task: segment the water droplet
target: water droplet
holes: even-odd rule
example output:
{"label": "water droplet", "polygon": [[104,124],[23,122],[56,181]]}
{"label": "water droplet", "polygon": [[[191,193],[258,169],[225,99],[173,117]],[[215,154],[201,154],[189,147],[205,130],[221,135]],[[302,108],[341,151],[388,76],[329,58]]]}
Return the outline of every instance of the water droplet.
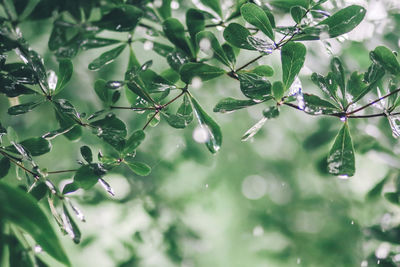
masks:
{"label": "water droplet", "polygon": [[339,175],[338,178],[344,180],[346,180],[350,177],[347,175]]}
{"label": "water droplet", "polygon": [[224,29],[224,27],[222,26],[216,26],[217,31],[223,31]]}
{"label": "water droplet", "polygon": [[347,120],[347,117],[343,116],[344,117],[340,117],[340,119],[343,123],[344,122]]}
{"label": "water droplet", "polygon": [[207,126],[198,126],[194,129],[193,134],[193,139],[198,143],[205,143],[210,139],[210,135],[208,129],[205,127]]}
{"label": "water droplet", "polygon": [[296,263],[299,264],[301,263],[301,258],[297,258]]}
{"label": "water droplet", "polygon": [[268,55],[269,54],[270,54],[274,51],[276,47],[275,44],[267,42],[262,39],[249,35],[247,38],[248,43],[258,51]]}
{"label": "water droplet", "polygon": [[360,267],[368,267],[368,261],[367,260],[363,260],[360,265]]}
{"label": "water droplet", "polygon": [[148,40],[144,42],[143,46],[144,50],[149,51],[147,50],[152,50],[154,46],[154,43],[151,41]]}
{"label": "water droplet", "polygon": [[265,195],[267,191],[267,184],[266,180],[262,177],[257,175],[252,175],[245,178],[242,183],[242,194],[247,198],[253,200],[259,199]]}
{"label": "water droplet", "polygon": [[118,30],[122,28],[122,24],[121,26],[120,24],[116,26],[116,30]]}
{"label": "water droplet", "polygon": [[114,190],[112,188],[104,179],[100,178],[98,180],[103,187],[111,196],[115,196]]}
{"label": "water droplet", "polygon": [[35,245],[33,250],[34,250],[35,253],[41,253],[43,250],[41,246],[37,245]]}
{"label": "water droplet", "polygon": [[171,4],[171,8],[175,10],[179,8],[180,7],[179,2],[175,1],[172,1]]}
{"label": "water droplet", "polygon": [[124,84],[124,82],[122,81],[110,81],[106,83],[106,87],[110,89],[117,89],[123,86]]}
{"label": "water droplet", "polygon": [[253,229],[253,236],[254,236],[258,237],[263,235],[264,234],[264,230],[262,226],[258,225],[259,226],[255,226]]}
{"label": "water droplet", "polygon": [[202,81],[200,77],[193,77],[192,81],[191,79],[191,84],[194,89],[198,89],[201,88],[202,84]]}
{"label": "water droplet", "polygon": [[209,186],[210,185],[206,184],[205,187],[208,188]]}
{"label": "water droplet", "polygon": [[54,91],[56,87],[58,79],[58,78],[55,72],[51,70],[48,73],[48,80],[47,80],[49,87],[50,90]]}
{"label": "water droplet", "polygon": [[305,104],[304,98],[302,92],[302,84],[300,79],[299,79],[297,75],[294,81],[289,89],[289,96],[296,96],[297,102],[298,102],[298,106],[301,110],[305,110],[306,107]]}
{"label": "water droplet", "polygon": [[96,132],[97,136],[101,136],[103,133],[103,129],[99,127],[98,129],[97,127],[97,134]]}
{"label": "water droplet", "polygon": [[352,219],[351,224],[352,225],[354,225],[354,221]]}

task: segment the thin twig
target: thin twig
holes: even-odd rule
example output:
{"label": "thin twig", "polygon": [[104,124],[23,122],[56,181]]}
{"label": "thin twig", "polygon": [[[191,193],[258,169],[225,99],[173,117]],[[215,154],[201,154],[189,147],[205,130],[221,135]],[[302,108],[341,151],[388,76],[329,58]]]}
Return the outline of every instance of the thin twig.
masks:
{"label": "thin twig", "polygon": [[77,169],[73,169],[69,170],[65,170],[53,171],[48,171],[47,174],[57,174],[62,173],[75,172],[79,170]]}
{"label": "thin twig", "polygon": [[0,155],[1,154],[5,157],[7,158],[13,163],[22,169],[26,172],[32,175],[36,179],[37,179],[41,176],[40,175],[28,169],[17,161],[13,159],[14,158],[10,156],[6,153],[2,151],[0,151]]}
{"label": "thin twig", "polygon": [[150,123],[156,116],[160,111],[161,110],[156,110],[155,112],[146,123],[142,129],[144,131]]}

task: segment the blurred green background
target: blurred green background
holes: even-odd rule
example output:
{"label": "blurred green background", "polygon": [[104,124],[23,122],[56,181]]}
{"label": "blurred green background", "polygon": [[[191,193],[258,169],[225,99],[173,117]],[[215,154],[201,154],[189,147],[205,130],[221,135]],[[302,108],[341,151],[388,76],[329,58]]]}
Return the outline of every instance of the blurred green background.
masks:
{"label": "blurred green background", "polygon": [[[381,241],[367,229],[376,224],[383,229],[396,229],[400,220],[398,207],[384,200],[382,196],[367,198],[367,193],[390,171],[400,168],[400,160],[381,149],[372,149],[379,144],[395,152],[399,151],[398,143],[392,138],[387,120],[377,119],[350,121],[356,149],[356,176],[344,180],[327,174],[324,163],[333,139],[342,124],[337,118],[314,117],[283,107],[279,118],[267,122],[261,131],[247,143],[239,141],[243,133],[261,118],[264,106],[258,106],[228,114],[212,113],[213,106],[223,97],[241,97],[239,83],[227,77],[204,83],[191,92],[222,127],[224,142],[219,154],[211,155],[204,146],[193,141],[194,122],[184,130],[173,129],[163,121],[157,127],[148,129],[146,139],[137,154],[138,159],[150,164],[153,172],[147,177],[140,177],[120,166],[105,177],[116,193],[112,198],[98,185],[89,191],[73,193],[72,201],[80,207],[86,217],[86,223],[78,223],[83,235],[82,244],[76,245],[65,236],[61,239],[74,266],[310,266],[395,266],[399,260],[400,247],[394,242]],[[317,88],[310,83],[311,72],[327,73],[331,54],[340,56],[349,70],[365,71],[369,63],[368,51],[380,44],[385,44],[394,50],[398,50],[399,9],[397,1],[328,1],[327,6],[333,8],[356,2],[368,8],[366,20],[343,40],[307,43],[307,60],[300,76],[304,92],[317,92]],[[73,80],[59,97],[67,99],[82,111],[91,114],[103,107],[94,92],[93,87],[95,79],[122,80],[127,64],[128,50],[116,61],[97,72],[88,71],[87,65],[102,52],[110,48],[83,51],[73,60],[74,68]],[[59,127],[50,106],[45,104],[32,112],[14,118],[6,115],[10,103],[6,97],[0,95],[0,119],[3,124],[14,128],[22,139],[43,134]],[[86,144],[96,152],[111,149],[87,130],[79,142],[72,143],[61,137],[54,139],[52,152],[37,159],[38,164],[52,170],[76,168],[80,146]],[[50,19],[20,24],[23,35],[35,50],[42,54],[48,69],[57,69],[55,58],[46,46],[51,26]],[[140,63],[152,59],[154,71],[160,72],[168,67],[166,61],[152,51],[144,50],[142,42],[134,42],[134,48]],[[117,115],[127,124],[129,132],[141,128],[145,122],[145,116],[129,111],[116,111]],[[281,77],[279,52],[257,62],[273,66],[275,73],[271,80],[277,80]],[[174,13],[175,17],[182,18],[185,10],[193,4],[182,0]],[[68,173],[50,177],[61,186],[72,178]],[[252,53],[242,51],[238,58],[242,64],[254,57]],[[124,39],[127,35],[104,32],[104,36]],[[139,28],[135,37],[153,38]],[[282,16],[278,23],[290,23],[290,17]],[[5,179],[10,181],[16,178],[12,171]],[[59,264],[46,257],[53,267]],[[214,31],[221,40],[222,32]],[[121,105],[128,103],[122,96]]]}

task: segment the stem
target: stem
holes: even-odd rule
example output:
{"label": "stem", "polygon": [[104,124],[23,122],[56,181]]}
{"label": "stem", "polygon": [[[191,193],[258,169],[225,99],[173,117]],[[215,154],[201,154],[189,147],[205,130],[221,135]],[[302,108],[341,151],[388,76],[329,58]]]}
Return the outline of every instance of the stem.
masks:
{"label": "stem", "polygon": [[12,157],[6,153],[2,151],[0,151],[0,155],[1,154],[5,157],[7,158],[13,163],[22,169],[26,172],[32,175],[37,180],[40,176],[40,175],[28,169],[17,161]]}
{"label": "stem", "polygon": [[61,173],[74,172],[78,171],[78,169],[73,169],[69,170],[65,170],[53,171],[48,171],[47,174],[57,174]]}
{"label": "stem", "polygon": [[142,129],[144,131],[150,123],[160,111],[158,108],[153,115],[151,117],[146,123]]}
{"label": "stem", "polygon": [[115,106],[110,106],[111,109],[120,109],[135,110],[154,110],[157,108],[153,107],[131,107]]}
{"label": "stem", "polygon": [[184,95],[185,91],[186,90],[182,90],[182,92],[174,98],[168,102],[166,104],[162,105],[162,109],[163,108],[169,105],[174,102],[178,99],[183,95]]}
{"label": "stem", "polygon": [[397,89],[377,99],[363,106],[348,113],[346,114],[349,115],[350,115],[358,112],[378,102],[396,93],[400,91],[400,88],[397,88]]}
{"label": "stem", "polygon": [[241,70],[245,68],[251,64],[262,58],[264,55],[265,54],[262,54],[253,59],[248,62],[242,66],[237,69],[236,72]]}

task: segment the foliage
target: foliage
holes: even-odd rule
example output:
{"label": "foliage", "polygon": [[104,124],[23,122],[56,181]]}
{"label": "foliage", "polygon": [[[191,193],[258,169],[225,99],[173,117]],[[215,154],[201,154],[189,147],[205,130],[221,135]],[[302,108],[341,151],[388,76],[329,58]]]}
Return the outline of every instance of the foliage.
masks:
{"label": "foliage", "polygon": [[[80,244],[82,235],[72,213],[82,222],[86,219],[72,201],[81,191],[89,195],[99,183],[111,196],[116,194],[108,182],[110,174],[123,173],[127,178],[133,175],[148,176],[151,172],[151,162],[157,154],[157,139],[162,138],[164,121],[175,130],[194,127],[193,137],[214,155],[223,149],[223,135],[228,136],[202,100],[202,93],[216,102],[213,112],[224,113],[248,109],[260,110],[261,119],[242,135],[242,141],[257,139],[256,135],[267,121],[285,119],[284,109],[315,116],[338,119],[330,122],[340,128],[336,136],[330,125],[322,128],[303,145],[312,152],[331,141],[331,148],[325,150],[320,166],[322,174],[329,173],[346,179],[356,174],[356,155],[372,151],[395,157],[389,144],[359,132],[356,122],[378,117],[387,119],[393,136],[400,137],[400,114],[396,109],[400,104],[399,84],[400,66],[396,53],[386,46],[380,45],[369,51],[369,65],[352,71],[344,62],[343,57],[318,55],[320,61],[329,62],[330,69],[327,73],[307,75],[320,91],[304,90],[302,72],[314,44],[341,37],[357,28],[366,16],[367,8],[357,5],[327,7],[331,1],[300,0],[296,1],[274,0],[260,5],[257,1],[238,1],[226,11],[219,0],[201,0],[198,6],[181,1],[186,24],[170,9],[179,2],[172,1],[128,0],[92,1],[2,0],[0,15],[0,93],[4,103],[8,100],[10,104],[0,123],[0,198],[4,204],[0,208],[0,259],[8,256],[10,266],[44,266],[55,260],[67,266],[72,265],[52,227],[53,222],[39,206],[48,208],[61,232],[70,236],[74,243]],[[176,264],[184,262],[181,239],[199,238],[177,219],[163,233],[167,256]],[[25,35],[30,23],[50,23],[46,53],[38,53]],[[386,185],[395,183],[395,190],[383,193],[388,202],[399,205],[399,178],[395,170],[391,170],[368,194],[369,199],[381,194]],[[351,235],[398,244],[398,225],[387,230],[373,224],[365,228],[365,233],[350,231]],[[300,244],[288,225],[256,210],[252,215],[280,230],[296,246],[276,252],[276,257],[283,258]],[[54,143],[61,139],[72,146],[79,142],[80,159],[74,168],[52,169],[69,160],[68,156],[55,149]],[[197,90],[205,81],[224,82],[225,78],[235,80],[238,91],[218,100],[212,89]],[[97,79],[89,89],[74,80],[81,70],[78,66],[82,60]],[[40,113],[31,124],[32,130],[28,137],[10,120]],[[389,266],[395,266],[394,248],[386,256],[370,253],[366,262],[382,261]],[[142,43],[154,52],[154,59],[142,61],[136,45]],[[156,222],[161,221],[160,211],[149,203],[146,211]],[[161,206],[164,199],[157,199],[157,189],[151,188],[137,194],[150,195]],[[274,54],[280,55],[280,64],[270,66],[263,63]],[[121,72],[116,73],[117,79],[108,79],[119,62],[128,66]],[[139,262],[133,251],[131,258],[119,266],[137,266]],[[79,97],[86,98],[90,90],[99,99],[83,102]],[[152,150],[141,150],[143,142],[155,143]],[[285,15],[292,17],[293,24],[280,25]],[[35,244],[51,257],[35,254]],[[381,113],[365,112],[374,106],[379,106]],[[88,64],[84,55],[91,51],[94,56]],[[168,67],[160,69],[158,60],[167,61]],[[197,153],[201,153],[197,145],[187,144]],[[51,155],[47,163],[36,158]],[[252,55],[252,60],[241,56],[246,51]],[[122,116],[124,110],[132,113],[134,117]],[[342,263],[354,264],[355,260],[343,259]],[[393,20],[399,24],[398,14],[393,14]],[[399,36],[387,36],[388,41],[395,40]],[[56,179],[67,173],[70,179]],[[33,240],[25,240],[24,233],[28,233]],[[202,160],[203,154],[191,157]],[[140,232],[134,237],[141,242]],[[51,69],[58,65],[56,72]]]}

